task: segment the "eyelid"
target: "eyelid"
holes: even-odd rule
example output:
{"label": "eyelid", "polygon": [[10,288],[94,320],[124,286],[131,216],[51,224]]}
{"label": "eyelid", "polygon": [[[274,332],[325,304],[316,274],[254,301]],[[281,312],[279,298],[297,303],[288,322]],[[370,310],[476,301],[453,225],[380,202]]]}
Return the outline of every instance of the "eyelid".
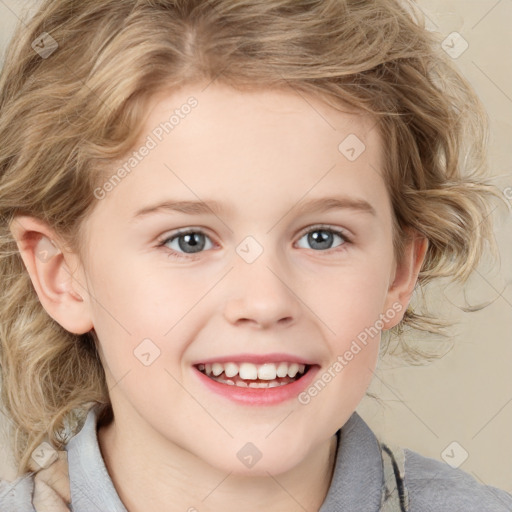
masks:
{"label": "eyelid", "polygon": [[345,239],[346,243],[352,243],[353,239],[353,235],[347,230],[343,228],[333,226],[329,224],[325,224],[319,223],[321,224],[314,224],[300,231],[297,236],[300,240],[304,235],[316,230],[324,229],[333,232],[338,235]]}
{"label": "eyelid", "polygon": [[212,240],[212,237],[205,228],[197,226],[191,226],[184,228],[179,228],[173,231],[167,232],[157,238],[157,243],[160,245],[180,235],[192,233],[196,233],[198,232],[207,236]]}

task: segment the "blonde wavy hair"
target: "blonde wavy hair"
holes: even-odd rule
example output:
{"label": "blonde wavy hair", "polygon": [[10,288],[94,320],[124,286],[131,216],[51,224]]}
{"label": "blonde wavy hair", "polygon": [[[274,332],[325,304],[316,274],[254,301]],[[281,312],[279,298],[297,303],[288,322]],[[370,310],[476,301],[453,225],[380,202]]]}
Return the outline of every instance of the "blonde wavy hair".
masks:
{"label": "blonde wavy hair", "polygon": [[[8,226],[16,215],[31,215],[49,224],[77,254],[84,254],[81,224],[96,205],[93,193],[114,163],[131,150],[139,135],[148,100],[157,92],[200,81],[217,81],[239,88],[291,87],[301,93],[319,97],[337,110],[350,106],[373,116],[383,141],[386,180],[394,211],[394,248],[399,260],[411,227],[429,240],[427,255],[417,283],[420,289],[433,279],[448,276],[463,283],[478,264],[487,242],[495,253],[489,199],[501,196],[486,177],[487,116],[474,92],[441,49],[439,37],[426,30],[423,15],[411,1],[391,0],[44,0],[33,17],[19,25],[8,49],[0,79],[0,332],[1,399],[6,414],[12,421],[12,441],[19,474],[38,470],[30,454],[45,439],[61,450],[91,403],[101,403],[106,418],[111,413],[109,395],[97,349],[98,340],[94,331],[79,336],[66,331],[45,312],[37,296]],[[441,323],[424,311],[408,309],[401,324],[391,332],[400,338],[405,326],[429,333],[441,333]],[[55,52],[42,58],[31,45],[46,32],[59,44]],[[403,357],[419,354],[418,349],[403,342]]]}

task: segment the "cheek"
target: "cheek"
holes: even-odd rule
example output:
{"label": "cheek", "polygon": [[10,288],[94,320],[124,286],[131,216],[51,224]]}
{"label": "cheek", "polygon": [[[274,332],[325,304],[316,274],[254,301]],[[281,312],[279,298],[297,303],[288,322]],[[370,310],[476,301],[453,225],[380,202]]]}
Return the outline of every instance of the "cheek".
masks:
{"label": "cheek", "polygon": [[322,321],[327,337],[332,340],[336,350],[343,350],[347,343],[356,338],[359,334],[376,325],[381,328],[379,320],[384,307],[388,283],[387,277],[376,264],[375,270],[368,266],[359,268],[353,267],[344,269],[335,275],[330,274],[321,290],[312,286],[306,294],[307,299],[312,304],[317,304],[315,312]]}
{"label": "cheek", "polygon": [[120,258],[116,261],[105,254],[97,257],[95,268],[91,271],[90,284],[94,322],[106,329],[145,336],[154,335],[162,336],[185,312],[187,305],[194,297],[197,302],[198,292],[194,296],[193,286],[187,286],[178,273],[155,268],[154,263],[146,265],[143,258]]}
{"label": "cheek", "polygon": [[371,381],[378,358],[382,327],[380,323],[384,305],[387,286],[387,276],[379,271],[372,272],[368,266],[360,270],[353,268],[339,273],[336,279],[331,281],[322,294],[316,292],[316,298],[311,303],[321,307],[321,323],[329,354],[329,359],[325,361],[321,370],[310,387],[299,398],[300,403],[305,405],[313,429],[316,421],[334,431],[348,419],[363,397]]}
{"label": "cheek", "polygon": [[103,265],[98,264],[89,277],[92,310],[94,327],[99,339],[104,359],[115,380],[129,371],[148,375],[147,369],[151,368],[151,375],[157,375],[156,367],[167,368],[176,373],[180,372],[177,367],[186,348],[186,342],[193,334],[190,329],[194,311],[205,291],[204,279],[190,279],[189,273],[168,270],[127,260]]}

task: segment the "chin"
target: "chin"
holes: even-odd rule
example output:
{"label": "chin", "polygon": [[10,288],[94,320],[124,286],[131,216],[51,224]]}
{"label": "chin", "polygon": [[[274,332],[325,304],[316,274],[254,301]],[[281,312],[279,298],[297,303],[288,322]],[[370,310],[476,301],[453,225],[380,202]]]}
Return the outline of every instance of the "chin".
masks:
{"label": "chin", "polygon": [[210,465],[224,472],[239,476],[268,477],[269,474],[276,475],[287,472],[291,470],[303,461],[307,454],[294,450],[288,445],[285,450],[280,450],[276,447],[268,446],[259,450],[255,445],[249,443],[245,443],[238,447],[238,442],[236,447],[232,445],[220,454],[216,453],[206,459],[203,454],[203,460]]}

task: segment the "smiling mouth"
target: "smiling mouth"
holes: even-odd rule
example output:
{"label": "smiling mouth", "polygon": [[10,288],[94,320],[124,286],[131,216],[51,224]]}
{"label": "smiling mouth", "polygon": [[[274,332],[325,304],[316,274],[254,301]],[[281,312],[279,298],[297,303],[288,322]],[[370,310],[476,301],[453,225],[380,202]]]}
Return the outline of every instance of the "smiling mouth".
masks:
{"label": "smiling mouth", "polygon": [[246,362],[238,363],[228,362],[225,363],[199,364],[195,366],[199,371],[214,381],[224,384],[233,386],[255,388],[272,388],[286,385],[296,381],[303,377],[309,370],[311,366],[302,364],[288,362],[256,364]]}

